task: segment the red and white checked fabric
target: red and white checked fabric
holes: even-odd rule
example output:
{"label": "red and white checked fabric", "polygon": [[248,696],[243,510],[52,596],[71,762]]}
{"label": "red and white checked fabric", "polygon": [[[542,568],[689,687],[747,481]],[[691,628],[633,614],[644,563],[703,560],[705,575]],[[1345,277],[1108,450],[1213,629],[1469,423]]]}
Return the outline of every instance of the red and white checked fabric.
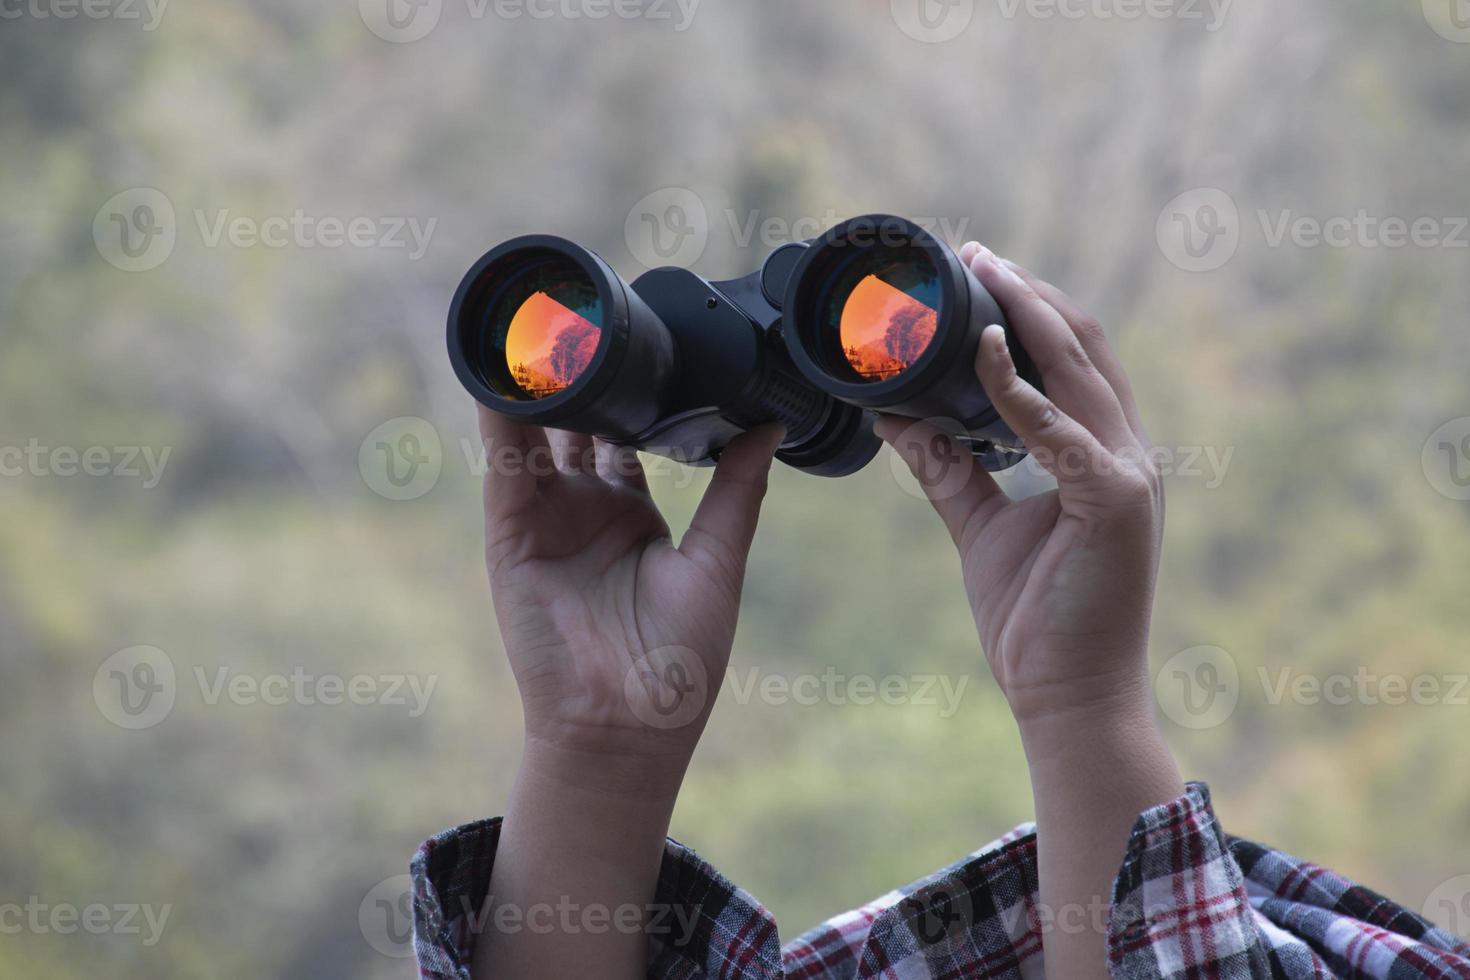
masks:
{"label": "red and white checked fabric", "polygon": [[[1214,816],[1206,786],[1191,783],[1183,797],[1139,815],[1109,904],[1094,913],[1107,926],[1110,974],[1118,980],[1277,980],[1301,978],[1384,980],[1470,980],[1470,945],[1413,913],[1335,874],[1280,852],[1225,835]],[[835,918],[781,946],[775,921],[763,906],[678,842],[667,842],[653,914],[648,923],[650,980],[1041,980],[1043,936],[1070,923],[1062,914],[1048,915],[1037,906],[1036,838],[1032,827],[1024,826],[945,869]],[[483,910],[500,829],[498,818],[448,831],[424,843],[414,858],[415,946],[422,978],[469,980],[471,954],[477,937],[497,926]]]}

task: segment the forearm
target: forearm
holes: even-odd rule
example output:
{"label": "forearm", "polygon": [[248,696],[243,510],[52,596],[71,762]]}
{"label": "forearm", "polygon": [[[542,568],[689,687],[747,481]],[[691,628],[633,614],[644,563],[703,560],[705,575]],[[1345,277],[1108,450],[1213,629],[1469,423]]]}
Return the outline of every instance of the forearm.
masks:
{"label": "forearm", "polygon": [[652,764],[568,751],[528,741],[505,816],[475,949],[473,974],[476,980],[560,980],[567,977],[594,976],[617,980],[645,977],[648,953],[645,923],[654,898],[667,829],[686,759]]}
{"label": "forearm", "polygon": [[1030,768],[1038,830],[1039,899],[1043,917],[1046,976],[1078,980],[1107,980],[1107,914],[1131,829],[1142,811],[1180,796],[1185,789],[1173,757],[1159,730],[1146,682],[1138,690],[1021,724],[1022,736]]}

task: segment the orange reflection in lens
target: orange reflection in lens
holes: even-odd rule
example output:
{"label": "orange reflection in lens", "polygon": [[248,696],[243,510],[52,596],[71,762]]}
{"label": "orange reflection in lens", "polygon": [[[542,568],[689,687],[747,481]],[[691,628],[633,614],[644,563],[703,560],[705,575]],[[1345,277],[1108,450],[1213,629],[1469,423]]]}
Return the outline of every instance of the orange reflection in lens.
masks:
{"label": "orange reflection in lens", "polygon": [[600,327],[538,290],[522,304],[512,319],[506,335],[506,360],[516,384],[532,398],[543,398],[564,390],[586,370],[597,348],[600,335]]}
{"label": "orange reflection in lens", "polygon": [[892,377],[911,365],[927,348],[934,336],[937,326],[937,311],[874,275],[867,275],[854,289],[846,301],[840,322],[839,333],[844,355],[851,366],[865,381],[879,381]]}

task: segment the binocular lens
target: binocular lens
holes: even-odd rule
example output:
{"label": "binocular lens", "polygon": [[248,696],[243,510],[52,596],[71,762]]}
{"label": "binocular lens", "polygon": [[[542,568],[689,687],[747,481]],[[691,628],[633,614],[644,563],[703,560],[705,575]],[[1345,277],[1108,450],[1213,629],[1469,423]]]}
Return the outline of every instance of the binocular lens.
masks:
{"label": "binocular lens", "polygon": [[912,365],[929,348],[938,326],[939,288],[936,271],[930,259],[911,247],[868,251],[838,272],[828,299],[822,305],[827,326],[824,331],[830,338],[834,320],[842,357],[855,380],[870,383],[891,379]]}
{"label": "binocular lens", "polygon": [[809,294],[814,330],[808,335],[814,342],[809,349],[826,375],[849,383],[872,384],[894,378],[913,365],[930,346],[936,335],[942,303],[938,269],[930,256],[919,246],[905,242],[861,248],[845,242],[829,250],[824,261],[816,264],[815,288]]}
{"label": "binocular lens", "polygon": [[549,251],[529,250],[511,258],[517,267],[503,270],[486,305],[485,319],[481,329],[481,355],[477,362],[488,374],[484,381],[505,399],[519,401],[545,398],[565,390],[585,373],[597,351],[604,324],[603,306],[592,280],[577,264],[566,257]]}
{"label": "binocular lens", "polygon": [[[969,445],[974,456],[989,470],[1003,469],[1024,457],[1024,446],[1000,417],[975,375],[974,365],[981,333],[987,324],[1007,325],[1000,307],[949,246],[913,221],[890,215],[873,215],[845,221],[790,255],[783,301],[784,331],[793,362],[811,385],[849,404],[882,413],[933,420]],[[1017,344],[1010,348],[1020,376],[1039,383],[1024,350]]]}

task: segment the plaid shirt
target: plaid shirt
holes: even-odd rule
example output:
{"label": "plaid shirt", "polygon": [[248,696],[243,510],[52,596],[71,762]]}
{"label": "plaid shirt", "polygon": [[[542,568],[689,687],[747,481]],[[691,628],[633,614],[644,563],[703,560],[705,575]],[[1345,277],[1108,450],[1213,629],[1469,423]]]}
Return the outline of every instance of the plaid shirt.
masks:
{"label": "plaid shirt", "polygon": [[[1470,980],[1470,945],[1415,914],[1327,870],[1222,832],[1204,786],[1191,783],[1184,797],[1143,812],[1132,832],[1106,917],[1111,976],[1128,980],[1233,980],[1243,978],[1365,978],[1381,980]],[[1042,938],[1051,925],[1038,910],[1037,846],[1033,826],[1026,825],[946,869],[835,918],[782,946],[774,919],[753,896],[736,887],[686,847],[671,840],[666,844],[650,932],[649,978],[745,980],[1039,980],[1042,976]],[[484,904],[499,833],[498,818],[446,832],[424,843],[413,860],[415,947],[422,978],[468,980],[475,931],[470,924]]]}

